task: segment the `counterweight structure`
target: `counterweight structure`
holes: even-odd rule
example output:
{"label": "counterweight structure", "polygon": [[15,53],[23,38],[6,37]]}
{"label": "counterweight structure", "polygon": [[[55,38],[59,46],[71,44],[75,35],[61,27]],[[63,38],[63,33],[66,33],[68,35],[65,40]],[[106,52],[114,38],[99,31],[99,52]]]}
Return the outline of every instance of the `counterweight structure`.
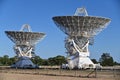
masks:
{"label": "counterweight structure", "polygon": [[36,32],[32,32],[29,25],[25,24],[26,25],[23,25],[20,31],[5,31],[6,34],[11,41],[15,43],[14,47],[13,48],[15,52],[17,55],[17,56],[19,59],[16,63],[12,65],[12,67],[21,68],[36,68],[36,65],[32,63],[33,62],[29,59],[33,57],[34,57],[35,53],[34,55],[35,46],[40,40],[44,38],[45,34],[43,33]]}
{"label": "counterweight structure", "polygon": [[77,8],[76,12],[75,12],[74,16],[57,16],[53,17],[53,20],[55,23],[60,29],[61,30],[66,34],[68,35],[65,39],[65,48],[67,49],[67,53],[68,67],[72,69],[75,68],[80,68],[78,69],[85,68],[95,68],[95,64],[90,60],[89,55],[90,57],[90,51],[89,53],[88,46],[91,44],[93,44],[94,36],[98,34],[100,32],[110,23],[110,19],[101,17],[89,16],[88,15],[88,14],[85,8]]}

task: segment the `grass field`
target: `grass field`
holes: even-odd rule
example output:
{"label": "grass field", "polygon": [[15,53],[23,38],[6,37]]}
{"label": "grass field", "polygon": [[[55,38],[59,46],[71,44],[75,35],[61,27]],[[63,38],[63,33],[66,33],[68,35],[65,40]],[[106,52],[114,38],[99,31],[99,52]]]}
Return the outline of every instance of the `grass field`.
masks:
{"label": "grass field", "polygon": [[71,80],[120,80],[120,70],[96,70],[98,71],[90,70],[70,70],[54,69],[1,69],[0,72],[0,80],[68,80],[66,79]]}

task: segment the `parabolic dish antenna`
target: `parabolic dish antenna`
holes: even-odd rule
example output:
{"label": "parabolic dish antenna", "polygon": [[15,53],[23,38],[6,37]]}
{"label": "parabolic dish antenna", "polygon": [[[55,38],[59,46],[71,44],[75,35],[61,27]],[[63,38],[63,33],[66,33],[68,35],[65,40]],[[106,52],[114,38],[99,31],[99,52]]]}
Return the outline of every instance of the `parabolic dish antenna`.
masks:
{"label": "parabolic dish antenna", "polygon": [[10,40],[11,38],[11,41],[18,45],[33,45],[37,44],[40,40],[44,38],[45,34],[44,33],[34,32],[26,32],[22,31],[24,32],[20,31],[5,31],[5,32],[9,38]]}
{"label": "parabolic dish antenna", "polygon": [[109,23],[110,19],[101,17],[85,16],[55,16],[57,17],[53,17],[54,22],[55,22],[60,29],[66,34],[70,36],[74,36],[89,37],[87,38],[94,37],[98,33],[104,29],[108,23]]}
{"label": "parabolic dish antenna", "polygon": [[[34,69],[35,65],[33,65],[33,64],[29,58],[31,58],[35,55],[34,52],[35,45],[42,39],[43,39],[45,35],[44,33],[36,32],[32,32],[29,25],[25,24],[26,25],[23,25],[20,31],[5,31],[6,34],[11,41],[15,43],[14,50],[17,55],[18,58],[19,56],[19,61],[18,61],[13,65],[14,67],[23,68],[26,66],[29,67],[33,67]],[[30,66],[31,65],[33,66]]]}
{"label": "parabolic dish antenna", "polygon": [[85,8],[77,8],[76,12],[75,12],[74,16],[57,16],[53,17],[53,20],[55,23],[60,29],[61,30],[66,34],[69,36],[65,39],[65,46],[68,52],[67,51],[68,57],[68,62],[69,68],[88,68],[92,67],[90,68],[95,68],[95,67],[94,63],[90,60],[89,55],[90,54],[88,50],[88,47],[90,43],[90,40],[94,38],[93,37],[103,30],[110,22],[110,19],[108,18],[92,16],[88,16],[88,14]]}

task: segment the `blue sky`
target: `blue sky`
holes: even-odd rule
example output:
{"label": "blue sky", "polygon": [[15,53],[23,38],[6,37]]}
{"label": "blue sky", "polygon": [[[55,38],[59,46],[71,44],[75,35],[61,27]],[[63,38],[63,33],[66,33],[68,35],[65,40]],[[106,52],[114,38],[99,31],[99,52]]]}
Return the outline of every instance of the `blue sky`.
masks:
{"label": "blue sky", "polygon": [[21,26],[24,24],[29,24],[31,27],[33,32],[42,32],[46,33],[47,36],[39,43],[36,46],[36,54],[40,56],[42,58],[47,58],[52,57],[57,55],[61,55],[66,56],[65,52],[64,43],[64,39],[66,35],[56,27],[52,20],[52,17],[55,16],[73,15],[77,7],[85,7],[87,10],[89,15],[95,16],[99,16],[111,18],[111,22],[109,26],[102,32],[99,35],[95,36],[95,44],[89,47],[90,49],[91,54],[90,57],[98,60],[100,58],[101,54],[105,52],[110,53],[111,56],[118,62],[120,62],[120,9],[120,1],[118,0],[0,0],[0,56],[7,55],[11,56],[11,57],[15,55],[13,48],[14,43],[11,42],[5,34],[4,31],[9,30],[20,30]]}

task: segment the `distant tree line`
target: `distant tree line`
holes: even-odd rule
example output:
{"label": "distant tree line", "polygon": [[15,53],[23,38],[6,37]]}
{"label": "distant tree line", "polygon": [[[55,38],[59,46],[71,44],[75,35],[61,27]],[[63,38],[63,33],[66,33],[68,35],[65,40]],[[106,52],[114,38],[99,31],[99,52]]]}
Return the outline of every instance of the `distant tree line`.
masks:
{"label": "distant tree line", "polygon": [[[48,66],[58,65],[62,65],[62,63],[66,63],[67,60],[66,59],[64,56],[59,55],[55,57],[51,57],[47,59],[43,59],[38,56],[36,56],[32,58],[31,57],[32,62],[38,65],[43,65],[47,66],[50,65]],[[7,55],[2,56],[4,57],[0,57],[0,66],[9,66],[16,62],[18,59],[15,55],[15,57],[8,58],[10,57]]]}
{"label": "distant tree line", "polygon": [[14,63],[17,59],[16,57],[11,57],[10,59],[8,55],[4,55],[3,57],[0,57],[0,66],[8,66]]}
{"label": "distant tree line", "polygon": [[47,59],[43,59],[38,56],[36,56],[30,60],[34,61],[32,62],[38,65],[51,65],[49,66],[58,65],[62,65],[62,63],[66,63],[67,60],[66,59],[64,56],[59,55],[55,57],[51,57]]}
{"label": "distant tree line", "polygon": [[[31,59],[33,63],[34,63],[38,65],[52,66],[55,65],[62,65],[64,62],[64,64],[68,62],[67,61],[65,57],[60,55],[57,56],[48,58],[49,59],[43,59],[39,56],[35,56],[35,57]],[[98,62],[96,59],[91,59],[95,64],[99,63],[103,66],[109,66],[120,65],[120,63],[115,62],[112,57],[112,55],[111,57],[109,53],[103,53],[100,58]],[[16,62],[18,59],[15,55],[15,57],[10,57],[7,55],[2,56],[4,57],[0,57],[0,66],[9,66]]]}
{"label": "distant tree line", "polygon": [[98,63],[99,63],[103,66],[109,66],[120,65],[120,63],[118,63],[115,61],[114,60],[112,56],[108,53],[103,53],[100,58],[99,61],[96,61],[96,59],[92,59],[93,62],[97,64]]}

